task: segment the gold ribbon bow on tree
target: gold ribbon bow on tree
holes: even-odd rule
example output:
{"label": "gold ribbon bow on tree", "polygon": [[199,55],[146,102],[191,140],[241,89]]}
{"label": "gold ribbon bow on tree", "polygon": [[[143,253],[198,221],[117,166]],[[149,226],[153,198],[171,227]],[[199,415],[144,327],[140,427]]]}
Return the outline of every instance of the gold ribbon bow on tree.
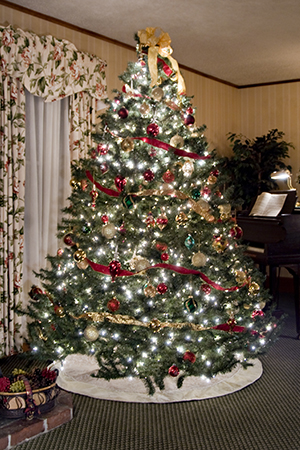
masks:
{"label": "gold ribbon bow on tree", "polygon": [[148,27],[144,30],[138,31],[138,36],[140,40],[140,44],[145,47],[149,47],[148,50],[148,64],[151,77],[151,87],[157,84],[158,75],[157,64],[157,59],[159,55],[165,58],[168,58],[171,63],[172,68],[176,73],[172,79],[178,82],[178,90],[179,94],[185,93],[185,83],[181,74],[179,68],[177,61],[171,56],[173,50],[170,45],[171,41],[169,34],[164,32],[159,28],[162,31],[158,37],[154,34],[159,27]]}

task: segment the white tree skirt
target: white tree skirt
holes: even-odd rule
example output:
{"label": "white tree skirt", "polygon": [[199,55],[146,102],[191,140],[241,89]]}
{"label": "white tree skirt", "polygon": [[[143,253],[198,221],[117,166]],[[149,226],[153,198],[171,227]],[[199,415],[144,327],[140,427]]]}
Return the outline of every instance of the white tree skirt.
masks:
{"label": "white tree skirt", "polygon": [[185,379],[182,386],[179,390],[176,385],[177,379],[170,376],[165,377],[165,390],[161,391],[157,388],[153,396],[148,395],[144,384],[139,378],[123,378],[107,381],[103,379],[91,377],[91,374],[97,373],[98,365],[96,358],[89,356],[76,354],[67,356],[63,364],[58,362],[51,368],[56,368],[60,371],[57,381],[58,386],[65,390],[75,393],[101,399],[129,402],[148,403],[163,403],[176,402],[205,399],[225,395],[239,390],[255,382],[262,374],[262,363],[257,359],[250,361],[254,365],[244,369],[239,365],[229,373],[218,375],[210,380],[200,377],[190,376]]}

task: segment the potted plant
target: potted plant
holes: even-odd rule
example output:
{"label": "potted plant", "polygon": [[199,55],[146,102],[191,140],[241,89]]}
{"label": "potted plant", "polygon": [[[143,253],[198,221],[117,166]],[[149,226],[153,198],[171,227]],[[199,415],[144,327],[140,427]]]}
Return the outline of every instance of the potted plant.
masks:
{"label": "potted plant", "polygon": [[276,184],[271,178],[271,174],[275,171],[283,169],[291,170],[291,166],[285,164],[284,160],[289,157],[289,150],[295,147],[291,144],[283,140],[284,133],[276,129],[272,129],[265,135],[251,140],[242,135],[238,135],[234,133],[228,133],[228,139],[232,147],[233,156],[220,158],[219,167],[220,174],[218,178],[218,183],[221,188],[228,187],[227,198],[234,208],[246,209],[257,195],[263,192],[276,189]]}

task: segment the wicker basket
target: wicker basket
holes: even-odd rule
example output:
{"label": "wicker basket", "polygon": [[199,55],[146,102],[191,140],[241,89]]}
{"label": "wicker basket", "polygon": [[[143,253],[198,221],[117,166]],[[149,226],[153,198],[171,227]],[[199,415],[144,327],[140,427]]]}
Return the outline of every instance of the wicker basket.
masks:
{"label": "wicker basket", "polygon": [[14,393],[8,392],[0,392],[0,416],[7,418],[15,419],[23,418],[32,419],[35,414],[42,414],[48,412],[54,408],[59,389],[55,383],[46,387],[34,390],[29,389],[25,392]]}

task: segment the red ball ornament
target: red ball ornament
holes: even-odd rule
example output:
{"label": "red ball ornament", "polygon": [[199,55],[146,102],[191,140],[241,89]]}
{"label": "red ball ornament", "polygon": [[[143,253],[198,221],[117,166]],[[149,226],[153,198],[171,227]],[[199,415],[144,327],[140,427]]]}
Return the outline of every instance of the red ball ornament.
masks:
{"label": "red ball ornament", "polygon": [[243,233],[243,232],[242,228],[237,225],[236,225],[230,229],[230,233],[231,237],[235,238],[236,239],[240,239],[242,237]]}
{"label": "red ball ornament", "polygon": [[120,175],[118,175],[115,179],[115,184],[119,192],[122,192],[124,189],[127,182],[126,178]]}
{"label": "red ball ornament", "polygon": [[57,251],[57,256],[62,256],[64,251],[62,248],[59,248]]}
{"label": "red ball ornament", "polygon": [[30,289],[29,295],[33,300],[37,301],[39,297],[39,295],[43,294],[43,293],[42,289],[41,289],[36,286],[32,286],[31,291]]}
{"label": "red ball ornament", "polygon": [[147,130],[147,134],[154,136],[154,137],[158,135],[160,130],[159,131],[159,126],[157,124],[153,123],[149,125],[148,124]]}
{"label": "red ball ornament", "polygon": [[188,361],[191,363],[195,363],[196,359],[196,357],[194,353],[190,351],[186,351],[183,356],[183,360]]}
{"label": "red ball ornament", "polygon": [[205,294],[209,295],[211,293],[211,289],[210,285],[206,284],[202,284],[204,285],[201,285],[201,289]]}
{"label": "red ball ornament", "polygon": [[166,253],[162,253],[161,256],[161,260],[163,261],[167,261],[169,259],[169,255]]}
{"label": "red ball ornament", "polygon": [[168,246],[166,243],[161,242],[157,242],[156,245],[157,250],[161,252],[165,252],[167,250]]}
{"label": "red ball ornament", "polygon": [[118,112],[119,117],[123,119],[126,119],[128,116],[128,110],[126,108],[122,107]]}
{"label": "red ball ornament", "polygon": [[143,175],[145,180],[146,181],[151,182],[155,177],[155,176],[151,169],[149,169],[145,171]]}
{"label": "red ball ornament", "polygon": [[168,371],[169,375],[173,377],[177,377],[178,376],[180,371],[179,370],[179,369],[174,363],[169,369]]}
{"label": "red ball ornament", "polygon": [[163,175],[162,177],[164,182],[166,183],[170,183],[174,181],[175,179],[175,175],[169,170],[167,170]]}
{"label": "red ball ornament", "polygon": [[114,312],[118,310],[120,306],[120,302],[114,297],[112,299],[108,301],[107,306],[108,309],[112,312]]}
{"label": "red ball ornament", "polygon": [[103,155],[105,155],[108,151],[108,147],[106,145],[102,144],[99,143],[97,147],[97,150],[98,154]]}
{"label": "red ball ornament", "polygon": [[186,114],[193,114],[193,112],[194,112],[192,107],[188,107],[190,108],[187,108],[186,112],[188,113]]}
{"label": "red ball ornament", "polygon": [[114,260],[109,263],[109,271],[112,278],[112,282],[114,282],[116,277],[118,276],[120,272],[121,266],[120,262],[116,260]]}
{"label": "red ball ornament", "polygon": [[184,121],[185,125],[189,126],[190,125],[194,124],[195,120],[194,116],[193,116],[189,114],[185,117]]}
{"label": "red ball ornament", "polygon": [[103,215],[101,218],[101,219],[104,224],[108,223],[109,219],[110,218],[106,215]]}
{"label": "red ball ornament", "polygon": [[162,295],[163,294],[167,292],[168,288],[164,283],[160,283],[157,287],[157,292]]}
{"label": "red ball ornament", "polygon": [[75,245],[75,241],[74,243],[72,234],[68,234],[64,236],[63,240],[66,245],[71,246]]}

